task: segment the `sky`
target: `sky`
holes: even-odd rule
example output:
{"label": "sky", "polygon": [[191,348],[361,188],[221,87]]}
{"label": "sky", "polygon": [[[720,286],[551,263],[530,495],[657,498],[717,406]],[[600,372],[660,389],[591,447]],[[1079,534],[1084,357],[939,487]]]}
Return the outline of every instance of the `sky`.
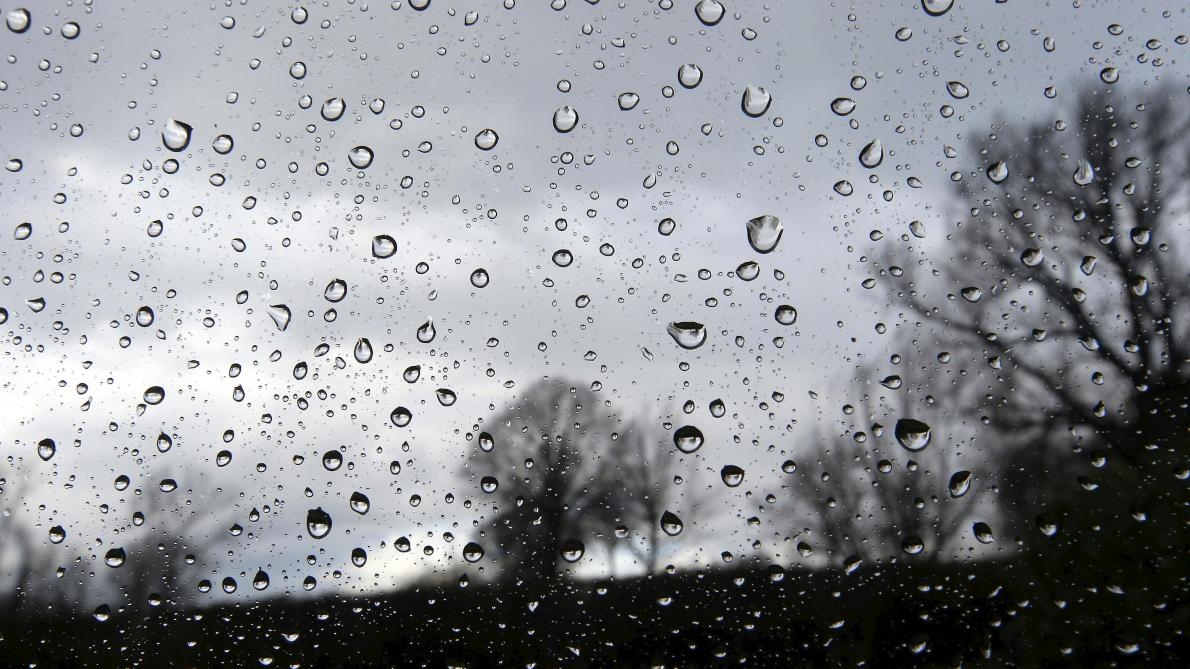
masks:
{"label": "sky", "polygon": [[[742,526],[770,494],[783,494],[780,462],[815,458],[818,430],[834,436],[856,428],[840,407],[855,400],[858,369],[889,369],[889,355],[904,350],[900,315],[878,290],[865,290],[872,230],[905,242],[910,220],[925,224],[924,248],[942,247],[954,213],[952,175],[979,180],[987,158],[970,155],[969,139],[994,133],[998,124],[1064,117],[1076,91],[1116,66],[1123,89],[1187,80],[1176,38],[1189,22],[1180,3],[957,1],[946,14],[931,17],[918,2],[727,3],[721,22],[705,26],[690,0],[454,3],[434,0],[421,12],[406,2],[228,2],[38,2],[26,32],[0,31],[0,147],[11,168],[0,173],[0,208],[11,231],[28,221],[33,234],[1,238],[0,392],[1,507],[53,551],[97,561],[128,533],[136,500],[111,485],[123,473],[143,488],[168,475],[199,496],[220,488],[232,501],[211,511],[210,534],[238,522],[250,530],[204,560],[212,577],[256,572],[348,573],[328,587],[364,592],[398,586],[458,565],[457,553],[492,509],[462,470],[484,421],[525,387],[548,375],[591,386],[627,414],[652,412],[658,432],[693,422],[708,436],[703,451],[682,458],[691,475],[677,489],[687,530],[666,547],[666,560],[689,567],[718,563],[720,552],[771,555],[800,521],[770,512],[759,531]],[[760,215],[776,215],[785,230],[774,252],[760,255],[749,246],[746,222]],[[707,343],[684,351],[666,333],[674,320],[705,323]],[[307,509],[332,508],[337,530],[317,543],[304,532]],[[763,87],[773,101],[759,118],[744,114],[741,100],[748,86]],[[172,118],[191,127],[188,146],[173,152],[161,136]],[[749,483],[729,492],[715,480],[724,463],[745,467]],[[867,169],[857,156],[874,139],[884,147],[881,165]],[[398,248],[389,259],[372,257],[372,238],[390,234]],[[368,515],[352,517],[346,498],[359,489],[373,502]],[[390,546],[402,534],[436,552],[397,554]],[[576,127],[559,133],[552,120],[562,105],[578,112]],[[342,446],[348,466],[328,473],[320,456]],[[333,278],[347,282],[347,298],[332,304],[323,294]],[[372,555],[366,570],[352,569],[347,554],[358,544]],[[395,405],[409,407],[415,419],[402,429],[388,420]],[[747,283],[733,274],[746,260],[760,263],[760,276]],[[323,102],[337,97],[346,105],[337,121],[323,118]],[[636,569],[591,559],[582,573]],[[50,461],[39,459],[36,444],[49,436],[58,446]],[[685,63],[703,72],[693,88],[678,81]],[[719,397],[729,406],[726,418],[712,419],[705,407]],[[374,155],[364,170],[348,160],[357,145]],[[293,316],[282,331],[268,313],[283,304]],[[367,364],[352,356],[360,337],[375,349]],[[784,303],[798,310],[791,326],[773,318]],[[164,402],[143,407],[149,386],[164,388]],[[415,332],[431,318],[437,335],[422,343]],[[836,98],[855,100],[848,116],[831,112]],[[485,128],[499,136],[490,151],[476,145]],[[48,544],[49,526],[67,530],[63,545]],[[153,446],[163,430],[175,440],[166,454]],[[245,520],[250,508],[271,508],[254,527]],[[155,311],[148,328],[135,323],[142,305]],[[453,406],[439,405],[438,387],[458,394]],[[225,155],[211,145],[222,134],[235,142]],[[234,460],[219,468],[213,455],[226,447]],[[551,260],[563,248],[574,258],[565,268]],[[405,383],[401,372],[417,364],[419,382]],[[640,97],[633,109],[619,108],[624,92]],[[481,289],[469,279],[480,268],[490,279]],[[663,218],[677,222],[671,235],[658,233]]]}

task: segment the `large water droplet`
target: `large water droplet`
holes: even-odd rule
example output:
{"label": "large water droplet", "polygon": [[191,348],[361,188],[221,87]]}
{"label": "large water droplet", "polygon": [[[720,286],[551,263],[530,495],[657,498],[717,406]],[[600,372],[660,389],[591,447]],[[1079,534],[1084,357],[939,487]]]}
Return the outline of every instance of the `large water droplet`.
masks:
{"label": "large water droplet", "polygon": [[902,548],[905,553],[912,555],[919,554],[924,551],[924,543],[920,537],[913,535],[908,535],[902,541]]}
{"label": "large water droplet", "polygon": [[165,396],[165,390],[160,386],[152,386],[143,392],[143,398],[146,404],[153,405],[161,404]]}
{"label": "large water droplet", "polygon": [[660,526],[664,533],[670,536],[676,536],[682,532],[684,525],[680,518],[675,514],[667,510],[660,516]]}
{"label": "large water droplet", "polygon": [[741,485],[745,473],[743,469],[734,465],[726,465],[721,470],[721,477],[724,483],[729,487],[736,487]]}
{"label": "large water droplet", "polygon": [[373,350],[368,338],[359,338],[354,348],[354,357],[356,361],[362,364],[368,363],[373,358]]}
{"label": "large water droplet", "polygon": [[258,570],[252,580],[252,587],[258,591],[262,591],[268,588],[270,581],[268,574],[262,570]]}
{"label": "large water droplet", "polygon": [[332,449],[325,452],[322,457],[322,464],[327,471],[336,471],[341,467],[343,459],[342,454],[337,450]]}
{"label": "large water droplet", "polygon": [[687,63],[680,66],[678,73],[678,78],[679,82],[684,88],[693,89],[699,85],[703,77],[703,73],[701,69],[698,65],[691,63]]}
{"label": "large water droplet", "polygon": [[18,8],[9,11],[6,15],[6,24],[9,30],[19,34],[27,31],[31,23],[31,16],[29,10],[22,8]]}
{"label": "large water droplet", "polygon": [[762,87],[750,85],[746,87],[741,99],[741,108],[746,115],[753,118],[763,116],[768,109],[772,100],[771,94]]}
{"label": "large water droplet", "polygon": [[700,0],[695,6],[695,12],[697,17],[704,25],[713,26],[719,23],[725,14],[725,6],[718,0]]}
{"label": "large water droplet", "polygon": [[137,309],[135,316],[135,321],[139,327],[148,327],[152,325],[155,319],[154,311],[149,306],[143,306]]}
{"label": "large water droplet", "polygon": [[457,400],[457,396],[455,392],[449,389],[444,388],[440,388],[435,391],[437,399],[442,406],[452,406]]}
{"label": "large water droplet", "polygon": [[961,497],[967,493],[970,488],[972,480],[972,473],[967,470],[961,470],[954,473],[949,479],[948,488],[950,495],[954,497]]}
{"label": "large water droplet", "polygon": [[268,312],[279,331],[285,332],[292,318],[292,313],[289,307],[283,304],[268,305]]}
{"label": "large water droplet", "polygon": [[497,133],[493,130],[489,128],[484,129],[477,133],[474,139],[475,146],[482,150],[490,150],[497,145],[499,138]]}
{"label": "large water droplet", "polygon": [[126,554],[124,548],[112,548],[106,552],[104,560],[106,565],[113,568],[117,568],[123,565],[126,560]]}
{"label": "large water droplet", "polygon": [[632,110],[638,104],[640,99],[638,94],[631,92],[623,92],[617,98],[617,102],[620,109],[624,111]]}
{"label": "large water droplet", "polygon": [[22,222],[14,229],[14,239],[19,240],[26,240],[32,235],[32,225],[28,222]]}
{"label": "large water droplet", "polygon": [[1089,184],[1093,181],[1095,176],[1094,171],[1090,163],[1083,159],[1078,159],[1076,169],[1073,175],[1073,180],[1076,185],[1085,186]]}
{"label": "large water droplet", "polygon": [[553,125],[557,132],[562,133],[568,133],[574,129],[578,123],[579,117],[578,112],[568,105],[562,105],[554,112],[552,121]]}
{"label": "large water droplet", "polygon": [[483,288],[487,286],[489,282],[489,276],[486,270],[482,268],[480,268],[473,271],[470,277],[470,281],[473,286],[477,288]]}
{"label": "large water droplet", "polygon": [[707,334],[705,326],[700,323],[689,321],[671,322],[667,327],[667,331],[677,344],[684,349],[690,350],[695,349],[703,345],[707,338]]}
{"label": "large water droplet", "polygon": [[568,249],[558,249],[552,256],[552,261],[559,267],[568,267],[573,261],[573,255]]}
{"label": "large water droplet", "polygon": [[1028,267],[1035,267],[1041,264],[1044,260],[1044,254],[1040,248],[1027,248],[1021,253],[1021,262]]}
{"label": "large water droplet", "polygon": [[329,282],[324,291],[324,298],[328,301],[334,303],[340,302],[346,297],[348,290],[347,284],[344,280],[336,278]]}
{"label": "large water droplet", "polygon": [[677,429],[674,433],[673,441],[676,447],[679,451],[689,454],[698,450],[704,444],[704,438],[703,433],[696,427],[691,425],[687,425]]}
{"label": "large water droplet", "polygon": [[310,536],[316,539],[321,539],[327,536],[331,530],[332,524],[331,516],[320,507],[308,510],[306,521],[306,528]]}
{"label": "large water droplet", "polygon": [[234,141],[232,137],[225,134],[221,134],[214,139],[212,143],[213,150],[222,155],[225,155],[231,151],[234,147]]}
{"label": "large water droplet", "polygon": [[986,173],[989,179],[994,183],[999,184],[1006,180],[1009,175],[1009,170],[1007,164],[1002,161],[997,161],[989,166]]}
{"label": "large water droplet", "polygon": [[363,515],[367,513],[370,507],[370,502],[367,496],[359,492],[353,492],[349,499],[349,505],[352,510],[358,514]]}
{"label": "large water droplet", "polygon": [[156,445],[159,452],[163,453],[167,452],[172,448],[173,442],[172,438],[167,433],[161,432],[158,437]]}
{"label": "large water droplet", "polygon": [[426,322],[417,329],[416,334],[417,340],[422,343],[429,343],[433,341],[436,335],[436,332],[432,318],[428,318]]}
{"label": "large water droplet", "polygon": [[372,243],[372,255],[379,259],[387,259],[395,254],[397,250],[397,244],[395,240],[391,235],[384,234],[373,236]]}
{"label": "large water droplet", "polygon": [[931,16],[941,16],[950,10],[953,6],[954,0],[921,0],[921,4],[924,11]]}
{"label": "large water droplet", "polygon": [[956,99],[963,99],[969,96],[969,90],[967,86],[961,82],[957,81],[951,81],[947,83],[947,89],[950,95]]}
{"label": "large water droplet", "polygon": [[754,250],[763,254],[769,253],[775,249],[783,233],[783,227],[778,218],[771,215],[763,215],[749,220],[746,225],[748,241]]}
{"label": "large water droplet", "polygon": [[960,293],[965,300],[972,303],[977,302],[982,298],[982,291],[979,287],[972,286],[961,288]]}
{"label": "large water droplet", "polygon": [[585,552],[585,547],[582,541],[572,538],[563,542],[560,548],[560,555],[567,563],[574,563],[581,559]]}
{"label": "large water droplet", "polygon": [[894,436],[900,445],[910,451],[919,451],[923,449],[929,444],[931,437],[931,429],[926,423],[910,418],[901,418],[897,422],[894,429]]}
{"label": "large water droplet", "polygon": [[56,444],[54,440],[50,438],[46,438],[39,441],[37,447],[38,456],[44,461],[50,460],[56,454]]}
{"label": "large water droplet", "polygon": [[856,107],[856,103],[853,99],[845,97],[840,97],[833,100],[830,104],[832,111],[836,114],[842,116],[846,116],[852,113]]}
{"label": "large water droplet", "polygon": [[865,146],[859,155],[860,163],[866,168],[872,169],[880,165],[884,156],[884,151],[881,143],[879,139],[874,139]]}
{"label": "large water droplet", "polygon": [[58,525],[50,528],[49,533],[49,538],[52,544],[60,544],[66,539],[66,531],[62,526]]}
{"label": "large water droplet", "polygon": [[324,101],[321,108],[321,115],[323,119],[329,122],[337,121],[343,115],[346,108],[346,103],[344,99],[340,97],[333,97]]}
{"label": "large water droplet", "polygon": [[176,152],[180,152],[186,149],[190,141],[191,137],[192,127],[188,124],[171,118],[167,121],[162,130],[162,138],[164,146],[171,151]]}
{"label": "large water droplet", "polygon": [[972,530],[976,540],[983,544],[990,544],[995,540],[990,526],[983,522],[978,521],[973,523]]}
{"label": "large water droplet", "polygon": [[412,414],[410,410],[403,406],[398,406],[391,412],[390,417],[391,422],[397,427],[404,427],[410,424],[412,418]]}
{"label": "large water droplet", "polygon": [[777,322],[782,325],[791,325],[796,321],[797,315],[797,311],[792,305],[782,304],[777,307],[775,311],[774,317]]}
{"label": "large water droplet", "polygon": [[364,169],[370,166],[374,157],[374,153],[368,146],[360,145],[351,149],[348,154],[349,163],[358,169]]}
{"label": "large water droplet", "polygon": [[484,550],[480,545],[474,542],[468,542],[464,547],[462,553],[464,560],[469,563],[475,563],[482,559],[484,555]]}

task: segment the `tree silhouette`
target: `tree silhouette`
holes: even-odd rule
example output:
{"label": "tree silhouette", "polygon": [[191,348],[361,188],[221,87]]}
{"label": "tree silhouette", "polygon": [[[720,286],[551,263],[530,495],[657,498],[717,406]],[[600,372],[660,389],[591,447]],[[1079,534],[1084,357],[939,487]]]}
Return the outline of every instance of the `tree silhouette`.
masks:
{"label": "tree silhouette", "polygon": [[[1034,123],[1002,124],[971,142],[980,163],[963,174],[955,193],[968,211],[939,244],[908,247],[882,256],[894,306],[907,308],[922,362],[937,357],[963,373],[951,401],[966,404],[996,437],[1003,490],[1001,502],[1028,557],[1028,573],[1057,598],[1078,597],[1079,612],[1049,619],[1056,633],[1074,617],[1110,619],[1136,607],[1167,608],[1186,601],[1186,583],[1176,566],[1188,552],[1186,466],[1190,412],[1190,364],[1186,340],[1190,290],[1183,245],[1190,236],[1190,110],[1184,90],[1166,87],[1129,91],[1110,87],[1085,90],[1063,117]],[[1117,630],[1121,643],[1130,645],[1146,634],[1140,623]]]}
{"label": "tree silhouette", "polygon": [[487,431],[480,436],[479,447],[468,464],[469,474],[477,478],[481,488],[495,479],[498,488],[489,494],[496,508],[491,533],[498,551],[506,558],[505,575],[511,579],[533,582],[550,582],[558,576],[558,568],[604,536],[611,534],[616,524],[623,523],[622,498],[617,485],[617,429],[626,425],[616,410],[590,390],[556,379],[541,380],[508,403],[504,409],[486,423]]}

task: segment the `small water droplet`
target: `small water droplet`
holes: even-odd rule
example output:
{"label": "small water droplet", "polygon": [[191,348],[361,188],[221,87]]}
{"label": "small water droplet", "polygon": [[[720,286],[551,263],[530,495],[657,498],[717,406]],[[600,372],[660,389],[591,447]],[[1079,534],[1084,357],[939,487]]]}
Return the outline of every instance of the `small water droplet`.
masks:
{"label": "small water droplet", "polygon": [[983,522],[979,521],[973,523],[972,528],[973,533],[977,541],[983,544],[991,544],[994,540],[994,536],[990,526]]}
{"label": "small water droplet", "polygon": [[470,276],[470,281],[473,286],[477,288],[483,288],[487,286],[489,282],[489,276],[486,270],[480,268],[473,271]]}
{"label": "small water droplet", "polygon": [[9,11],[6,15],[6,24],[9,30],[18,34],[26,32],[31,24],[31,16],[29,10],[22,8],[18,8]]}
{"label": "small water droplet", "polygon": [[856,103],[853,99],[845,97],[840,97],[834,99],[830,104],[831,110],[836,114],[840,116],[846,116],[852,113],[856,107]]}

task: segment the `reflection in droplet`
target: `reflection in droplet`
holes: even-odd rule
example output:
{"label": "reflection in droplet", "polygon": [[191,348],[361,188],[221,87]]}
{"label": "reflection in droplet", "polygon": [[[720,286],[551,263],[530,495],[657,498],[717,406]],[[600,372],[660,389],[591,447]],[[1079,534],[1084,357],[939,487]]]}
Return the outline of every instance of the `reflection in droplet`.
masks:
{"label": "reflection in droplet", "polygon": [[684,349],[690,350],[695,349],[703,345],[707,338],[707,334],[705,326],[700,323],[689,321],[684,321],[680,322],[671,322],[667,327],[667,331],[676,343]]}
{"label": "reflection in droplet", "polygon": [[582,541],[572,538],[563,542],[560,548],[560,555],[567,563],[574,563],[581,559],[585,552],[585,547]]}
{"label": "reflection in droplet", "polygon": [[746,227],[748,240],[753,249],[759,253],[766,254],[774,250],[780,240],[783,233],[783,227],[778,218],[771,215],[764,215],[748,220]]}
{"label": "reflection in droplet", "polygon": [[764,88],[750,85],[746,87],[741,100],[741,108],[747,116],[755,118],[764,115],[768,109],[772,101],[771,94]]}
{"label": "reflection in droplet", "polygon": [[476,147],[485,151],[490,150],[496,146],[499,140],[498,134],[493,130],[489,128],[482,130],[475,135],[474,142]]}
{"label": "reflection in droplet", "polygon": [[902,418],[897,421],[894,430],[894,436],[900,445],[910,451],[919,451],[925,448],[929,443],[932,435],[930,426],[923,422],[910,418]]}
{"label": "reflection in droplet", "polygon": [[306,529],[310,536],[316,539],[321,539],[327,536],[331,530],[332,524],[331,516],[320,507],[308,510],[306,521]]}
{"label": "reflection in droplet", "polygon": [[54,440],[50,438],[46,438],[39,441],[37,447],[38,456],[44,461],[50,460],[56,454],[56,444]]}
{"label": "reflection in droplet", "polygon": [[679,451],[689,454],[698,450],[704,444],[704,437],[702,432],[697,427],[690,425],[678,428],[674,433],[673,439],[676,447]]}
{"label": "reflection in droplet", "polygon": [[741,485],[745,473],[743,469],[734,465],[726,465],[721,470],[721,477],[725,485],[729,487],[736,487]]}
{"label": "reflection in droplet", "polygon": [[1009,170],[1007,164],[1002,161],[997,161],[989,166],[986,173],[989,179],[994,183],[999,184],[1006,180],[1009,175]]}
{"label": "reflection in droplet", "polygon": [[370,166],[374,157],[373,151],[367,146],[360,145],[351,149],[348,154],[349,163],[358,169],[364,169]]}
{"label": "reflection in droplet", "polygon": [[352,510],[357,513],[363,515],[367,513],[370,507],[370,502],[367,496],[357,491],[352,493],[349,499],[349,505]]}
{"label": "reflection in droplet", "polygon": [[568,133],[574,129],[578,123],[579,117],[578,112],[568,105],[562,105],[553,113],[553,125],[557,132],[562,133]]}
{"label": "reflection in droplet", "polygon": [[397,427],[404,427],[410,424],[412,418],[412,414],[410,410],[403,406],[399,406],[391,412],[390,417],[391,422]]}
{"label": "reflection in droplet", "polygon": [[344,99],[340,97],[333,97],[324,101],[321,108],[321,115],[324,120],[331,122],[335,121],[342,117],[346,108],[346,103]]}
{"label": "reflection in droplet", "polygon": [[474,542],[468,542],[464,547],[462,553],[464,560],[469,563],[475,563],[482,559],[484,555],[484,551],[480,545]]}
{"label": "reflection in droplet", "polygon": [[371,247],[371,251],[373,256],[379,259],[386,259],[393,256],[396,252],[398,247],[396,241],[391,235],[384,234],[373,236]]}
{"label": "reflection in droplet", "polygon": [[358,338],[354,350],[354,357],[356,361],[362,364],[368,363],[373,358],[373,350],[368,338]]}
{"label": "reflection in droplet", "polygon": [[670,536],[676,536],[682,532],[684,525],[680,518],[675,514],[667,510],[660,516],[660,526],[664,533]]}
{"label": "reflection in droplet", "polygon": [[725,13],[725,8],[719,0],[699,0],[695,7],[695,12],[697,17],[704,25],[713,26],[719,23],[722,19]]}

